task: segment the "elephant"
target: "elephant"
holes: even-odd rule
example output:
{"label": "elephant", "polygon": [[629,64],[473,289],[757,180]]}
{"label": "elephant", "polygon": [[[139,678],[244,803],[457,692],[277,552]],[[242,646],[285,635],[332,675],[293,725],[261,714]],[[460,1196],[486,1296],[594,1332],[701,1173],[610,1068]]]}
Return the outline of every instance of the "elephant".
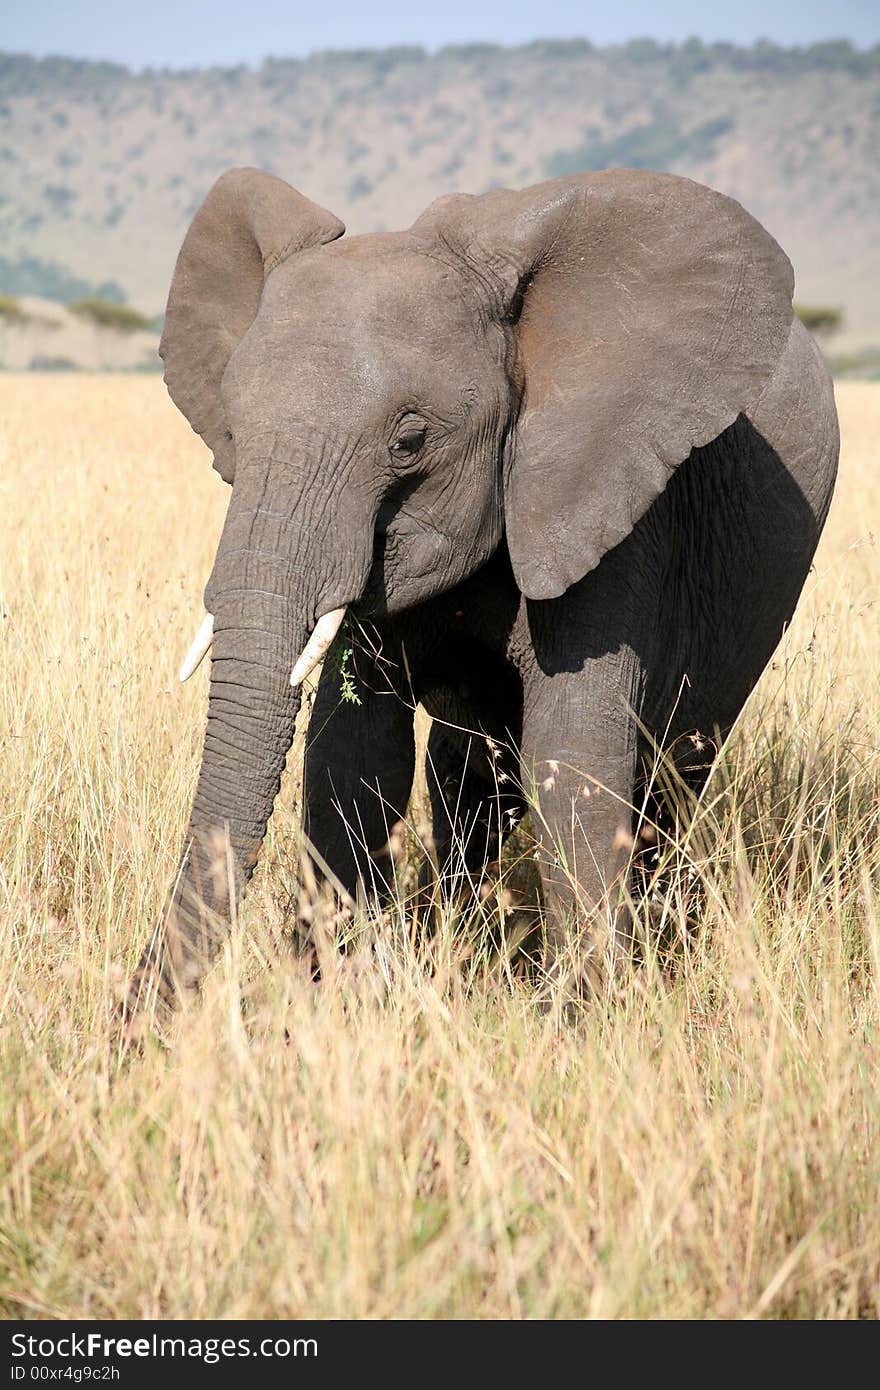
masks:
{"label": "elephant", "polygon": [[[572,942],[588,951],[603,919],[622,951],[629,936],[624,899],[637,805],[652,747],[688,748],[725,739],[793,614],[826,517],[836,474],[839,441],[832,385],[817,347],[792,310],[793,269],[774,238],[734,200],[686,178],[640,170],[594,171],[525,188],[440,197],[407,230],[344,237],[344,224],[277,177],[245,167],[220,176],[193,218],[174,269],[160,350],[168,390],[232,489],[199,629],[182,677],[211,649],[210,692],[200,771],[176,884],[130,985],[130,1009],[196,993],[256,863],[294,732],[303,682],[335,641],[346,614],[374,637],[351,656],[357,699],[339,699],[339,662],[325,661],[314,699],[304,774],[303,833],[326,880],[351,897],[388,879],[389,827],[405,815],[415,770],[413,710],[420,702],[433,718],[427,756],[438,871],[477,874],[534,798],[548,968]],[[682,776],[698,791],[712,762],[680,756]]]}

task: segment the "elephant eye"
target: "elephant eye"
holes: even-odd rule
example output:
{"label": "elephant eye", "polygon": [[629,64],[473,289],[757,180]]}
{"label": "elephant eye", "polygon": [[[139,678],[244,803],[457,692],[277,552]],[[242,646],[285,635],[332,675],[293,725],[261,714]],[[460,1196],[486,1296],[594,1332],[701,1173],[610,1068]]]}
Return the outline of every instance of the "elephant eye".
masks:
{"label": "elephant eye", "polygon": [[398,458],[415,456],[422,450],[426,435],[426,426],[408,426],[393,440],[389,447],[391,455]]}

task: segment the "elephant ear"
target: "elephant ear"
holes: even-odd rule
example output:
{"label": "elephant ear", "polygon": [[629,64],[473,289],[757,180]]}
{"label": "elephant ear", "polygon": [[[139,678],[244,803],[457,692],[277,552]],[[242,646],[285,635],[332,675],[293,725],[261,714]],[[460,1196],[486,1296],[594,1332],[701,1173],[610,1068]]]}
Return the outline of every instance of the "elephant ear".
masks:
{"label": "elephant ear", "polygon": [[482,196],[446,198],[431,206],[413,227],[414,235],[435,239],[440,254],[456,257],[499,301],[515,333],[522,401],[505,482],[505,515],[510,556],[520,589],[529,599],[555,598],[580,579],[628,534],[693,448],[707,443],[760,401],[791,332],[793,275],[787,258],[769,234],[734,201],[686,179],[642,171],[614,170],[548,182],[519,192],[500,190]]}
{"label": "elephant ear", "polygon": [[337,239],[345,232],[344,224],[282,180],[257,169],[239,168],[224,173],[209,191],[194,218],[181,247],[171,285],[159,353],[165,364],[164,378],[172,399],[214,453],[214,466],[227,482],[233,482],[234,453],[221,402],[220,383],[231,353],[256,317],[265,278],[281,261],[306,248]]}

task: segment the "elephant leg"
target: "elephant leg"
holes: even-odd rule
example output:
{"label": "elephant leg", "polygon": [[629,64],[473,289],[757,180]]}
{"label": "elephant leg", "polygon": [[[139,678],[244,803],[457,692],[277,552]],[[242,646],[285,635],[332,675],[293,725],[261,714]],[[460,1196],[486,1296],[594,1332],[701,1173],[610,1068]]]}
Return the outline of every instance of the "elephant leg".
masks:
{"label": "elephant leg", "polygon": [[395,824],[404,818],[412,787],[415,762],[414,711],[367,654],[359,650],[354,659],[353,692],[357,700],[343,698],[338,663],[331,659],[325,662],[309,724],[304,772],[303,829],[318,858],[318,870],[325,866],[354,900],[360,885],[369,895],[390,896],[394,885],[394,870],[389,838]]}
{"label": "elephant leg", "polygon": [[523,784],[530,793],[544,894],[548,966],[573,944],[589,952],[598,947],[605,927],[614,946],[630,938],[629,914],[619,900],[631,853],[637,752],[636,724],[628,707],[632,696],[632,668],[627,654],[618,650],[588,659],[582,669],[540,676],[533,685],[524,715],[522,759]]}
{"label": "elephant leg", "polygon": [[[475,892],[486,864],[497,857],[502,843],[527,810],[509,748],[478,733],[468,734],[447,731],[440,722],[433,723],[426,750],[426,776],[431,804],[433,837],[441,887],[446,898],[462,890]],[[423,867],[421,886],[426,890],[433,875],[431,864]]]}

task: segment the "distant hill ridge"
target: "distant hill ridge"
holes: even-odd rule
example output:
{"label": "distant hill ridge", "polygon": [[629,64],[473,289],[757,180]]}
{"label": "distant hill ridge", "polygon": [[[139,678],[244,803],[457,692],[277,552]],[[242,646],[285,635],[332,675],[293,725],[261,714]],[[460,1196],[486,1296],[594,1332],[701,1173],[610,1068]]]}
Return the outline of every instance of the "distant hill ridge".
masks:
{"label": "distant hill ridge", "polygon": [[853,348],[880,341],[880,46],[860,51],[844,40],[786,49],[763,41],[747,48],[691,40],[678,46],[643,39],[607,49],[576,38],[508,47],[484,44],[317,53],[305,58],[268,58],[261,66],[132,72],[118,64],[0,53],[0,292],[72,297],[102,288],[153,315],[162,309],[178,245],[193,212],[213,179],[231,164],[253,164],[279,174],[343,217],[352,232],[407,225],[439,193],[516,186],[584,169],[623,166],[665,169],[695,177],[737,197],[775,234],[794,260],[800,300],[841,305],[847,318],[841,344]]}
{"label": "distant hill ridge", "polygon": [[[880,44],[861,50],[845,39],[821,41],[807,46],[781,46],[763,39],[745,47],[726,42],[705,42],[696,37],[679,44],[640,37],[618,45],[596,47],[588,38],[542,39],[514,46],[491,43],[451,44],[431,51],[420,45],[402,45],[376,49],[334,49],[314,52],[304,57],[267,58],[256,70],[263,74],[318,65],[337,66],[353,63],[364,64],[384,72],[397,65],[417,62],[470,61],[481,62],[510,53],[565,61],[597,53],[611,60],[630,62],[673,61],[684,74],[721,65],[741,70],[783,73],[840,69],[863,75],[880,72]],[[136,71],[123,64],[53,55],[40,59],[27,54],[2,52],[0,56],[0,86],[6,95],[32,92],[43,88],[55,90],[61,85],[89,87],[122,80],[152,81],[156,76],[189,76],[207,73],[250,71],[246,63],[231,67],[149,67]]]}

